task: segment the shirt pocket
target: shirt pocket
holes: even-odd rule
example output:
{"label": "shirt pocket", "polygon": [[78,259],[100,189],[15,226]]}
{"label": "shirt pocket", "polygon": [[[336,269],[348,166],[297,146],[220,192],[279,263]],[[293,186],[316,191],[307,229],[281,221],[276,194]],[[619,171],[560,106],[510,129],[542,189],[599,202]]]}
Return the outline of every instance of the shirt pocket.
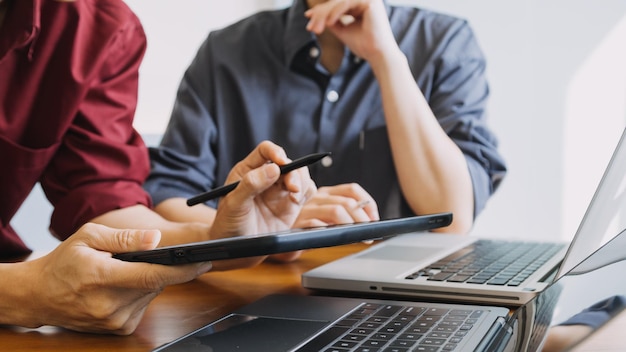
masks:
{"label": "shirt pocket", "polygon": [[42,148],[29,148],[18,144],[10,140],[3,136],[0,136],[0,163],[3,167],[4,171],[0,173],[0,192],[3,196],[3,200],[0,203],[0,220],[3,225],[7,224],[21,205],[43,173],[53,155],[54,155],[60,144],[58,143]]}

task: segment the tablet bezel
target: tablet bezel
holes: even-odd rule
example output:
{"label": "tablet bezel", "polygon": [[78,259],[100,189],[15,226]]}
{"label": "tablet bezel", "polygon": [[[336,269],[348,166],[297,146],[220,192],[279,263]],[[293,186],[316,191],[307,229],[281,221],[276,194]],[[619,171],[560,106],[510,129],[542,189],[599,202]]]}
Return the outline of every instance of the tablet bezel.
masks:
{"label": "tablet bezel", "polygon": [[152,250],[113,254],[114,258],[131,262],[144,262],[158,264],[171,265],[269,255],[307,249],[327,247],[385,238],[401,234],[413,232],[422,232],[447,226],[452,222],[452,213],[447,212],[393,219],[318,227],[292,229],[280,232],[241,236],[158,248]]}

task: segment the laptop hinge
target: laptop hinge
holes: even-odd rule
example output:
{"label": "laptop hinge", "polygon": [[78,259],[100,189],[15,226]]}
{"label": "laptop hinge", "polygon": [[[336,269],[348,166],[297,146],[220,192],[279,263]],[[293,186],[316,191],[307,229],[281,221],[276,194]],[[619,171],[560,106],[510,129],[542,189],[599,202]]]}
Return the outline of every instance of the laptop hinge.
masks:
{"label": "laptop hinge", "polygon": [[563,261],[562,260],[557,264],[545,275],[538,281],[542,283],[546,282],[551,283],[555,281],[556,280],[556,276],[559,270],[562,265]]}
{"label": "laptop hinge", "polygon": [[508,325],[503,317],[498,317],[480,343],[474,351],[503,351],[505,348],[513,333],[513,329]]}

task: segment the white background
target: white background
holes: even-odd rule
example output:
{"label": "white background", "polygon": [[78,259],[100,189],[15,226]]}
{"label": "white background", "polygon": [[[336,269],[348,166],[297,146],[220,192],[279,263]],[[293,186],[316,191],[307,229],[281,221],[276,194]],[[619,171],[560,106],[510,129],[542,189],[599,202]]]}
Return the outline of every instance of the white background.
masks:
{"label": "white background", "polygon": [[[476,223],[473,233],[482,235],[539,239],[565,239],[573,235],[613,150],[626,121],[626,0],[527,0],[514,2],[497,0],[395,0],[393,4],[411,4],[441,11],[468,19],[474,29],[488,60],[488,75],[491,85],[490,124],[500,140],[500,148],[508,163],[509,174]],[[141,70],[139,102],[135,126],[142,134],[160,134],[165,130],[180,77],[209,31],[226,25],[259,10],[287,6],[292,1],[250,0],[210,1],[204,0],[156,1],[126,0],[141,19],[148,37],[148,50]],[[56,243],[47,233],[50,208],[42,207],[41,194],[28,198],[27,203],[14,219],[13,224],[31,247],[37,249],[48,249]]]}

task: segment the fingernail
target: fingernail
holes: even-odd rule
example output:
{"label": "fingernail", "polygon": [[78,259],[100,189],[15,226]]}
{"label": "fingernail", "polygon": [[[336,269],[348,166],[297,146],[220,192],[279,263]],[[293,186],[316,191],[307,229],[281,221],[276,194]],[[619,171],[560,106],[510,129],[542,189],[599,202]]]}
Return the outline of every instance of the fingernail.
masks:
{"label": "fingernail", "polygon": [[347,26],[355,22],[355,18],[353,16],[349,15],[342,15],[339,20],[342,24],[342,25]]}
{"label": "fingernail", "polygon": [[159,230],[145,230],[141,231],[141,241],[143,245],[153,248],[157,246],[160,240],[161,236],[161,234]]}

